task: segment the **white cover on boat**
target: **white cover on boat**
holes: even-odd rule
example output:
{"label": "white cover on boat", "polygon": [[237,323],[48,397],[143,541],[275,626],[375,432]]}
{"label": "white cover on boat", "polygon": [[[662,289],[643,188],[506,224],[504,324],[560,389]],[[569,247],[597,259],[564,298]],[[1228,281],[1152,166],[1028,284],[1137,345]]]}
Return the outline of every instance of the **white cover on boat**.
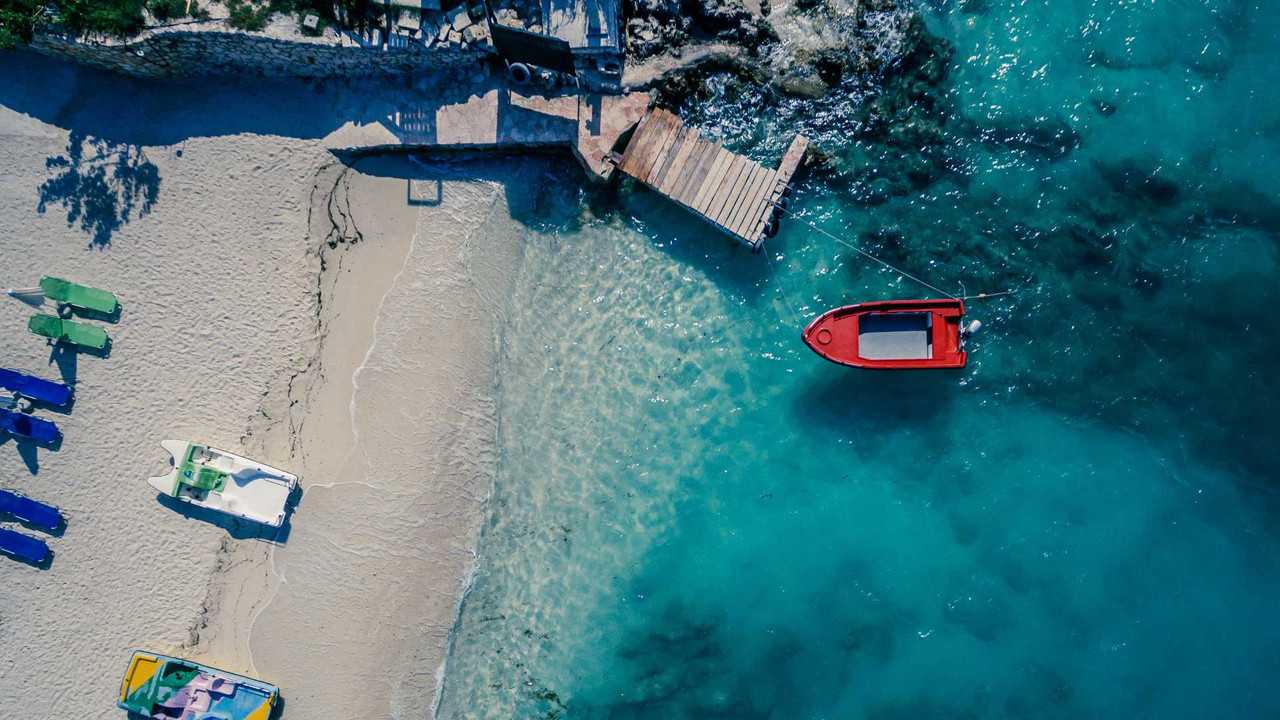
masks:
{"label": "white cover on boat", "polygon": [[859,318],[858,356],[870,360],[912,360],[932,358],[931,332],[932,314],[927,312],[896,312],[892,313],[870,313]]}

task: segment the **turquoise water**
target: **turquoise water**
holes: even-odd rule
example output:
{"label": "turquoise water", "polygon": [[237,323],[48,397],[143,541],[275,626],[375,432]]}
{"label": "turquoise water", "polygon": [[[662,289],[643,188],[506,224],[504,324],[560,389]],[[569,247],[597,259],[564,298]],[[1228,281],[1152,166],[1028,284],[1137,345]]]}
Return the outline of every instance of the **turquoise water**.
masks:
{"label": "turquoise water", "polygon": [[739,250],[643,191],[581,196],[571,178],[541,199],[548,223],[530,234],[502,348],[500,480],[450,664],[441,714],[447,718],[755,718],[1274,717],[1279,714],[1280,626],[1273,617],[1280,584],[1273,408],[1280,334],[1273,317],[1280,232],[1280,104],[1270,86],[1280,37],[1280,8],[1244,2],[975,2],[924,5],[921,31],[902,48],[893,74],[870,81],[852,79],[824,102],[785,101],[716,82],[684,111],[763,160],[775,160],[795,129],[804,128],[830,157],[797,188],[792,207],[804,217],[950,289],[1020,291],[969,307],[985,325],[961,374],[868,374],[823,364],[797,340],[801,325],[828,306],[878,297],[920,297],[920,290],[791,220],[761,257]]}

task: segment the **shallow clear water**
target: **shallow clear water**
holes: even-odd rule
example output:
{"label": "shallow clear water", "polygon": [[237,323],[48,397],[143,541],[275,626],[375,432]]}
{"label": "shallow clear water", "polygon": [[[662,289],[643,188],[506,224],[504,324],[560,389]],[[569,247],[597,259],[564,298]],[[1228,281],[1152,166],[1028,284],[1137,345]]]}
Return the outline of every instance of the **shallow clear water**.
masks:
{"label": "shallow clear water", "polygon": [[590,215],[575,221],[572,191],[546,201],[564,212],[530,235],[502,349],[500,475],[477,574],[451,657],[442,712],[445,718],[1275,717],[1280,703],[1271,686],[1280,668],[1280,629],[1273,617],[1280,584],[1273,408],[1280,334],[1268,306],[1278,300],[1280,105],[1269,85],[1280,37],[1280,9],[1242,2],[981,2],[926,5],[926,35],[906,45],[895,74],[874,82],[852,81],[827,101],[805,103],[760,96],[720,82],[684,111],[770,162],[801,127],[832,157],[797,188],[792,207],[804,217],[948,288],[1021,292],[969,306],[985,324],[963,373],[885,375],[850,371],[821,362],[798,341],[799,328],[821,310],[851,301],[922,295],[909,281],[871,266],[793,219],[760,257],[739,250],[642,190],[586,199]]}

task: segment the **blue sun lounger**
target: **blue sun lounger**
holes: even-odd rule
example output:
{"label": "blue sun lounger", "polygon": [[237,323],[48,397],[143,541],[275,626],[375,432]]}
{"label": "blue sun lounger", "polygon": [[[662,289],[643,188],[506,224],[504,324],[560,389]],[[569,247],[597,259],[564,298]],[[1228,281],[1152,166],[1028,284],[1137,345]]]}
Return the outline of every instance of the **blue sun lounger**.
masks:
{"label": "blue sun lounger", "polygon": [[7,514],[33,527],[52,533],[56,532],[62,525],[63,519],[59,511],[51,506],[5,490],[0,490],[0,515]]}
{"label": "blue sun lounger", "polygon": [[42,540],[9,530],[0,528],[0,551],[21,560],[34,564],[40,564],[49,557],[50,551],[48,547]]}
{"label": "blue sun lounger", "polygon": [[65,406],[70,400],[72,392],[68,386],[23,373],[15,370],[0,368],[0,387],[7,389],[18,396],[28,398],[43,404],[56,407]]}
{"label": "blue sun lounger", "polygon": [[0,408],[0,432],[4,432],[20,438],[29,439],[44,445],[55,444],[62,435],[54,423],[27,415],[6,410]]}

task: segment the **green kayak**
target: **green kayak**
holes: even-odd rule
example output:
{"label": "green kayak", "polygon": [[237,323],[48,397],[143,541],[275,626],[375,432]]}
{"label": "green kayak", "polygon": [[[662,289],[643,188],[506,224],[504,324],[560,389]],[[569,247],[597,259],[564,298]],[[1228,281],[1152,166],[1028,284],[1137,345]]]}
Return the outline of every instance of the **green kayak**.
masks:
{"label": "green kayak", "polygon": [[109,337],[105,331],[98,327],[70,320],[66,320],[50,315],[36,314],[29,319],[28,328],[33,333],[57,341],[100,350],[105,347]]}
{"label": "green kayak", "polygon": [[73,307],[85,309],[110,315],[116,311],[118,305],[116,297],[110,292],[82,285],[54,277],[46,276],[41,278],[39,284],[46,297]]}

